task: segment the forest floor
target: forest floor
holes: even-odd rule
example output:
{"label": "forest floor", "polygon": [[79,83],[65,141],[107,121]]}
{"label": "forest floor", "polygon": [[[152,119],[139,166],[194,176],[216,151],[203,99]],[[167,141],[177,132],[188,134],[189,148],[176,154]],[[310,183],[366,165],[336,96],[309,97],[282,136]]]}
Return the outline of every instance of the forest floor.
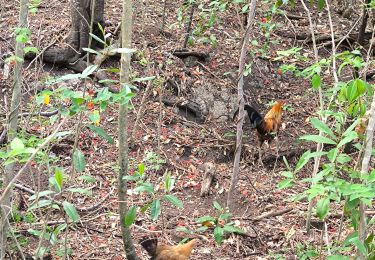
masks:
{"label": "forest floor", "polygon": [[[240,178],[235,195],[232,221],[245,231],[245,235],[228,234],[221,245],[216,245],[212,228],[202,233],[195,232],[201,226],[195,219],[207,215],[217,217],[219,212],[213,207],[214,200],[224,207],[231,178],[235,141],[235,122],[231,118],[237,106],[237,88],[236,79],[241,39],[243,35],[238,17],[233,9],[220,13],[218,23],[205,35],[214,34],[219,45],[215,48],[207,44],[197,43],[188,49],[210,54],[209,60],[189,67],[170,53],[181,48],[184,40],[184,26],[177,22],[176,13],[180,1],[167,1],[165,34],[160,33],[163,6],[162,1],[136,1],[133,42],[140,55],[132,64],[134,74],[138,77],[157,75],[176,82],[179,89],[177,95],[170,89],[161,90],[160,85],[154,84],[142,107],[143,115],[135,135],[136,145],[130,149],[130,173],[134,172],[142,161],[146,166],[147,181],[154,184],[157,191],[155,197],[160,198],[163,193],[163,179],[167,170],[175,179],[175,186],[171,193],[183,201],[184,206],[181,210],[165,202],[162,203],[162,213],[156,223],[150,220],[149,212],[138,213],[135,225],[131,228],[136,250],[142,259],[149,258],[138,242],[143,236],[159,236],[164,243],[175,244],[184,237],[193,237],[199,234],[200,241],[193,251],[191,259],[274,259],[281,257],[288,259],[303,259],[301,252],[311,247],[318,249],[326,244],[322,239],[322,223],[315,219],[312,234],[307,236],[305,225],[308,206],[308,201],[294,202],[289,198],[303,191],[307,187],[297,186],[292,189],[280,189],[276,186],[282,179],[281,172],[286,170],[283,155],[293,167],[304,150],[314,149],[314,145],[298,141],[299,136],[313,132],[308,119],[314,116],[318,106],[317,93],[312,90],[309,81],[287,73],[283,75],[278,67],[288,60],[274,61],[278,50],[302,47],[301,55],[314,61],[314,57],[311,44],[294,36],[309,34],[308,21],[302,10],[292,9],[287,12],[294,15],[294,19],[278,15],[272,17],[272,23],[280,25],[278,29],[271,32],[269,40],[264,35],[264,29],[259,28],[265,13],[269,12],[270,4],[259,3],[251,36],[251,51],[256,54],[251,74],[245,80],[245,101],[253,105],[264,115],[273,101],[281,99],[288,101],[283,114],[283,128],[280,132],[278,143],[280,157],[276,157],[276,141],[268,148],[264,145],[263,166],[258,164],[258,141],[255,133],[245,121],[244,131],[245,135],[240,167]],[[91,175],[98,181],[94,184],[72,183],[68,185],[84,185],[92,191],[91,197],[73,195],[71,202],[79,208],[97,206],[80,214],[81,220],[64,233],[58,243],[50,249],[54,259],[58,259],[58,249],[62,247],[64,236],[68,238],[67,245],[72,251],[71,259],[125,259],[119,224],[117,189],[117,148],[84,128],[80,136],[79,147],[86,155],[85,175]],[[42,49],[52,44],[62,45],[70,27],[68,0],[54,1],[43,2],[36,15],[29,18],[33,44]],[[23,84],[26,96],[33,96],[36,82],[51,76],[67,74],[71,71],[46,64],[33,64],[25,63]],[[1,22],[9,25],[0,27],[0,45],[2,57],[8,55],[14,45],[12,28],[17,26],[18,6],[8,1],[2,8]],[[197,100],[208,108],[203,121],[196,120],[181,109],[160,104],[161,99],[176,100]],[[62,143],[54,145],[53,152],[59,159],[58,164],[69,174],[71,162],[70,155],[74,136],[70,136]],[[112,136],[117,140],[117,106],[111,106],[101,115],[101,125]],[[120,22],[121,6],[117,0],[106,1],[105,15],[110,23],[107,30],[112,33]],[[38,240],[27,232],[28,228],[39,229],[35,223],[26,224],[21,222],[14,227],[24,239],[23,247],[32,254]],[[209,195],[201,198],[200,191],[206,162],[212,162],[216,168],[214,179]],[[132,101],[134,109],[130,110],[128,130],[132,130],[147,84],[139,83],[139,91]],[[35,189],[30,179],[37,177],[41,180],[41,186],[47,189],[49,173],[30,169],[30,175],[22,177],[20,184]],[[32,118],[28,123],[26,131],[43,136],[49,130],[47,122]],[[340,213],[331,207],[332,218],[327,223],[329,241],[333,241],[339,227]],[[49,211],[49,215],[36,221],[40,224],[48,222],[53,226],[64,222],[64,216],[58,211]],[[11,77],[1,83],[1,104],[9,104]],[[143,194],[138,194],[129,191],[129,205],[144,205],[150,198]],[[334,13],[334,21],[342,28],[348,28],[352,20],[340,18]],[[312,161],[298,174],[301,178],[311,176],[312,166]],[[204,104],[205,98],[197,99],[200,95],[210,95],[205,92],[214,93],[212,103]],[[327,55],[331,49],[321,44],[319,50],[321,56]],[[104,67],[118,67],[118,59],[105,62]],[[329,27],[318,27],[318,34],[329,34]],[[176,227],[186,227],[192,234],[186,234],[176,231]],[[76,122],[71,121],[63,130],[73,130]],[[153,69],[154,64],[164,64],[161,71]],[[263,46],[266,54],[254,50]],[[75,87],[82,90],[83,84],[79,83]],[[96,82],[91,88],[101,88]],[[318,22],[326,16],[318,16]],[[344,229],[342,237],[349,231]],[[210,111],[211,106],[217,110]]]}

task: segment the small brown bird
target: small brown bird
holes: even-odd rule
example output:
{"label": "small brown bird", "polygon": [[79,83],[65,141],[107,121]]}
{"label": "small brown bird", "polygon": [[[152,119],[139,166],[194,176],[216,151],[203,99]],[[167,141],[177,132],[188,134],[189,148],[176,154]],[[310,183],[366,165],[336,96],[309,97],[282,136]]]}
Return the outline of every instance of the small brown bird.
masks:
{"label": "small brown bird", "polygon": [[[257,129],[258,138],[260,142],[259,151],[259,159],[261,163],[261,147],[266,140],[269,144],[273,140],[278,133],[281,124],[282,110],[282,106],[286,103],[283,101],[277,101],[267,113],[263,118],[255,109],[249,105],[245,105],[244,108],[247,112],[252,127]],[[239,110],[237,109],[235,113],[234,112],[234,117],[237,115]]]}
{"label": "small brown bird", "polygon": [[162,244],[158,244],[157,238],[143,238],[140,242],[141,246],[146,250],[151,257],[150,260],[188,260],[193,248],[197,241],[197,239],[193,239],[187,243],[182,245],[170,246]]}

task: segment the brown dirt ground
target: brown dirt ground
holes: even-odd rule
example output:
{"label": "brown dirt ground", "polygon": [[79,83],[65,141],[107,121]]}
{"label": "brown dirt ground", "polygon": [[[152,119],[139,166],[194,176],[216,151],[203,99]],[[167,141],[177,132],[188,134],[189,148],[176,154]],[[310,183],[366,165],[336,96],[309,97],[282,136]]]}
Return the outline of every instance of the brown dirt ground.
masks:
{"label": "brown dirt ground", "polygon": [[[176,226],[184,226],[193,231],[199,227],[194,219],[206,215],[216,216],[212,205],[213,201],[225,204],[232,168],[234,139],[225,137],[225,133],[235,133],[235,123],[230,120],[223,122],[210,118],[199,124],[185,119],[171,108],[159,105],[159,90],[156,86],[152,95],[147,98],[139,130],[136,134],[137,146],[130,150],[131,162],[129,171],[134,171],[136,165],[144,160],[146,151],[158,152],[158,120],[161,107],[162,112],[160,133],[161,155],[166,161],[159,170],[147,170],[148,179],[160,190],[156,196],[162,194],[162,178],[167,169],[176,179],[176,186],[172,193],[184,202],[184,208],[180,210],[163,202],[162,215],[154,224],[147,214],[139,213],[136,224],[132,229],[133,239],[137,241],[144,236],[158,235],[146,230],[164,231],[161,235],[165,243],[176,243],[182,236],[175,231]],[[215,245],[212,231],[201,234],[201,240],[193,252],[192,259],[272,259],[279,254],[288,259],[296,259],[298,243],[320,246],[320,228],[314,229],[311,236],[307,236],[304,227],[307,206],[308,202],[293,203],[287,199],[305,188],[300,186],[290,190],[278,190],[277,185],[281,179],[280,172],[286,169],[282,160],[275,161],[275,145],[265,153],[264,166],[257,165],[257,142],[255,133],[245,126],[244,152],[242,157],[240,179],[235,197],[235,207],[232,213],[237,224],[247,232],[246,236],[227,236],[222,245]],[[116,187],[117,148],[84,129],[78,144],[86,156],[87,166],[85,173],[96,178],[97,182],[92,186],[82,183],[76,185],[91,187],[93,197],[74,196],[71,200],[78,208],[89,207],[104,198],[105,202],[92,211],[81,213],[81,222],[62,235],[68,237],[68,247],[73,250],[72,259],[125,259],[120,233]],[[269,102],[279,99],[287,99],[289,108],[284,112],[283,121],[286,127],[280,132],[279,145],[279,154],[286,156],[290,164],[294,165],[304,148],[309,147],[297,140],[298,136],[311,132],[307,119],[314,114],[317,104],[316,95],[310,88],[309,83],[290,74],[279,75],[277,67],[281,64],[266,59],[254,59],[253,73],[245,82],[246,101],[256,105],[263,114]],[[184,69],[176,58],[173,65],[165,67],[165,76],[177,79],[187,86],[183,94],[187,99],[190,93],[189,89],[206,81],[218,90],[231,88],[236,96],[236,87],[228,77],[222,75],[226,72],[236,73],[241,33],[234,10],[229,10],[220,15],[221,21],[211,32],[216,34],[219,45],[216,49],[201,44],[193,47],[197,51],[210,52],[210,61],[205,65],[212,72],[208,72],[199,66]],[[175,21],[175,14],[179,3],[171,2],[167,4],[167,30],[172,36],[168,38],[160,34],[158,29],[161,23],[162,3],[148,0],[136,3],[135,12],[134,42],[137,49],[142,50],[149,61],[165,63],[169,52],[180,47],[183,41],[183,32]],[[29,18],[33,44],[42,49],[54,41],[61,46],[70,26],[68,0],[43,2],[43,3],[36,15]],[[274,56],[277,49],[285,49],[295,46],[303,46],[303,53],[312,58],[311,46],[299,41],[278,36],[280,31],[308,31],[306,20],[285,20],[282,16],[274,18],[283,26],[270,37],[280,43],[271,46],[270,57]],[[7,2],[2,9],[1,22],[8,25],[0,28],[2,38],[0,44],[1,54],[9,53],[13,45],[13,34],[11,28],[17,25],[17,5]],[[33,95],[35,83],[48,76],[70,73],[65,69],[38,64],[23,72],[25,94]],[[204,162],[214,162],[217,168],[214,182],[209,196],[203,198],[199,196]],[[101,123],[111,136],[117,138],[117,107],[110,107],[102,116]],[[69,138],[52,151],[58,156],[57,164],[66,167],[66,172],[70,171],[69,153],[73,138]],[[106,17],[112,23],[107,30],[113,31],[120,20],[121,6],[118,1],[109,0],[106,4]],[[25,186],[35,187],[30,180],[36,177],[44,186],[51,173],[43,169],[34,168],[21,181]],[[31,253],[35,250],[36,240],[25,231],[29,228],[38,229],[36,224],[15,224],[15,229],[29,241],[23,246]],[[39,223],[56,221],[55,225],[64,219],[58,211],[47,211],[43,217],[37,214]],[[146,85],[139,85],[140,91],[133,101],[135,109],[130,111],[129,130],[132,126]],[[289,208],[293,209],[284,214],[255,221],[251,219],[271,211],[278,211]],[[49,129],[36,118],[27,124],[41,134]],[[142,205],[148,198],[144,195],[131,194],[129,204]],[[10,79],[1,83],[3,97],[9,102]],[[137,76],[148,76],[148,70],[134,62],[133,67]],[[335,234],[338,227],[338,219],[332,219],[327,223],[330,233]],[[266,41],[256,25],[252,37],[261,43]],[[136,241],[136,250],[142,259],[147,259],[146,253]],[[262,4],[257,11],[256,21],[260,20],[266,7]],[[304,177],[311,173],[313,165],[309,164],[300,174]],[[59,243],[50,249],[56,260],[56,252],[63,244]],[[71,121],[64,130],[72,130],[75,122]],[[117,61],[110,61],[105,66],[118,66]],[[232,113],[231,109],[237,104],[229,104],[228,115]],[[327,28],[318,28],[322,32],[327,32]],[[339,24],[350,24],[348,19]],[[292,10],[296,14],[303,14],[296,10]],[[321,55],[327,51],[322,47]],[[212,73],[223,80],[218,80]]]}

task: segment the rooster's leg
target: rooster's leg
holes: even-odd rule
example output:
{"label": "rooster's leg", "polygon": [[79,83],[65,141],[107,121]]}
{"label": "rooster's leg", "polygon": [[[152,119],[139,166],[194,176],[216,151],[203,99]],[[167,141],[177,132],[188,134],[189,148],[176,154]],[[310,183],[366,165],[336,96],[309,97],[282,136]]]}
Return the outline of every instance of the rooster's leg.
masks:
{"label": "rooster's leg", "polygon": [[259,165],[263,166],[262,157],[262,143],[261,143],[258,148],[258,154],[259,152],[258,157],[258,165]]}

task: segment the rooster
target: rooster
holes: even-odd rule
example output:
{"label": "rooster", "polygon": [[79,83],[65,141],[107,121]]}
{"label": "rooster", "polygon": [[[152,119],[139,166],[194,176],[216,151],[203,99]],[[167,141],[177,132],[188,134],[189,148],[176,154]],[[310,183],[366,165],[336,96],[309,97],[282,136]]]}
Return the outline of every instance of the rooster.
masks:
{"label": "rooster", "polygon": [[[252,127],[257,129],[257,133],[260,144],[259,147],[259,162],[262,162],[261,157],[261,148],[264,142],[267,141],[269,145],[270,143],[275,137],[278,133],[281,124],[282,110],[282,106],[286,103],[283,101],[277,101],[267,113],[263,118],[255,109],[249,105],[245,105],[244,108],[247,112]],[[239,110],[237,109],[235,113],[234,112],[234,117],[237,115]]]}
{"label": "rooster", "polygon": [[185,244],[174,246],[170,246],[162,244],[158,244],[157,238],[145,238],[140,241],[141,246],[146,250],[151,257],[150,260],[188,260],[194,246],[195,246],[197,239],[193,239]]}

